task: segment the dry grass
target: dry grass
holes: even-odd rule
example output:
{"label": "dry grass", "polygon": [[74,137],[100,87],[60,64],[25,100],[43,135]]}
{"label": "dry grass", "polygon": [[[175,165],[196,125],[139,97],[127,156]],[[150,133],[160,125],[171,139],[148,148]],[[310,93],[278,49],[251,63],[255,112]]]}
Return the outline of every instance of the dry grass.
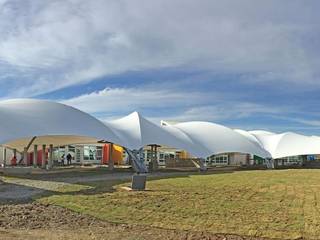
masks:
{"label": "dry grass", "polygon": [[147,186],[150,191],[142,192],[126,192],[118,189],[114,192],[106,192],[101,182],[95,184],[98,192],[89,194],[85,192],[78,194],[60,194],[40,199],[39,201],[62,206],[106,220],[115,222],[146,225],[171,229],[205,231],[217,233],[229,233],[242,235],[284,239],[293,239],[302,237],[306,239],[320,239],[320,216],[319,212],[320,198],[320,170],[281,170],[276,171],[247,171],[221,174],[205,175],[192,175],[188,177],[181,177],[149,181]]}

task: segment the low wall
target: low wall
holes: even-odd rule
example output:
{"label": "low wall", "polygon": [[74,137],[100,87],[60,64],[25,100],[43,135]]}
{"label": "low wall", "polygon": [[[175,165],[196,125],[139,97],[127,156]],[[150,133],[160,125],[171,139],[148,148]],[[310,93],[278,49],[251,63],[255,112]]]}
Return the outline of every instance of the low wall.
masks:
{"label": "low wall", "polygon": [[26,167],[5,167],[7,168],[3,168],[2,171],[3,175],[9,175],[7,176],[14,175],[28,175],[32,173],[32,168]]}
{"label": "low wall", "polygon": [[166,160],[165,161],[165,165],[167,168],[186,167],[196,167],[193,161],[198,161],[198,159],[168,159]]}

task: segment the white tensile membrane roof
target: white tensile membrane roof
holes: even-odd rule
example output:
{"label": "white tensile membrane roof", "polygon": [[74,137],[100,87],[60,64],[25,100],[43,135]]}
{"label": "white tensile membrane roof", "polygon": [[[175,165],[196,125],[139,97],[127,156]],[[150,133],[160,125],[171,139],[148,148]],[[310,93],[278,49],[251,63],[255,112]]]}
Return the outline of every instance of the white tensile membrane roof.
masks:
{"label": "white tensile membrane roof", "polygon": [[225,153],[247,153],[257,155],[263,157],[270,157],[269,153],[257,144],[252,142],[248,139],[242,135],[235,131],[231,129],[221,125],[208,122],[195,121],[193,122],[187,122],[175,124],[172,125],[167,123],[164,124],[164,128],[166,128],[173,134],[188,137],[191,141],[194,146],[201,146],[201,152],[195,152],[196,156],[206,157],[214,154]]}
{"label": "white tensile membrane roof", "polygon": [[121,141],[122,145],[130,149],[139,149],[144,146],[153,144],[164,145],[177,148],[188,149],[193,152],[201,151],[201,146],[195,146],[189,138],[181,138],[178,134],[173,134],[165,128],[162,127],[155,124],[141,116],[138,112],[133,112],[127,116],[120,119],[104,123],[115,133],[115,134]]}
{"label": "white tensile membrane roof", "polygon": [[290,132],[287,132],[279,134],[274,133],[265,131],[254,131],[234,130],[242,134],[252,141],[255,141],[267,151],[270,153],[271,157],[275,159],[280,158],[292,156],[305,155],[313,155],[320,154],[320,137],[316,136],[307,136]]}
{"label": "white tensile membrane roof", "polygon": [[[14,99],[0,102],[0,144],[22,151],[24,147],[28,146],[30,143],[39,145],[44,144],[63,145],[81,143],[96,143],[100,140],[112,142],[130,149],[138,149],[146,145],[153,144],[164,145],[186,150],[196,157],[206,157],[216,153],[233,151],[256,154],[263,156],[268,156],[266,152],[258,146],[253,144],[240,134],[234,132],[230,129],[217,124],[198,122],[183,123],[172,126],[159,126],[142,117],[139,113],[135,112],[125,117],[118,120],[108,122],[104,124],[90,115],[72,107],[59,103],[41,100],[27,99]],[[32,151],[31,147],[28,151]]]}
{"label": "white tensile membrane roof", "polygon": [[75,143],[95,143],[99,140],[106,140],[118,143],[119,140],[112,131],[101,122],[88,114],[69,106],[59,103],[41,100],[27,99],[15,99],[0,102],[0,144],[22,151],[30,142],[36,136],[32,144],[44,144],[65,145]]}
{"label": "white tensile membrane roof", "polygon": [[264,131],[254,131],[234,130],[221,125],[208,122],[189,122],[173,124],[166,124],[159,126],[142,117],[139,113],[135,112],[121,119],[104,123],[90,115],[72,107],[59,103],[41,100],[25,99],[14,99],[0,102],[0,144],[22,151],[24,147],[28,146],[33,138],[32,144],[52,144],[56,146],[60,145],[90,143],[96,143],[101,140],[112,142],[132,150],[151,144],[159,144],[186,150],[196,157],[206,157],[214,154],[234,152],[254,154],[266,158],[276,158],[299,155],[320,154],[320,137],[314,136],[310,137],[292,133],[277,134]]}
{"label": "white tensile membrane roof", "polygon": [[228,128],[220,125],[206,122],[194,122],[182,123],[174,125],[166,124],[166,126],[159,126],[142,117],[139,113],[135,112],[125,117],[111,122],[106,122],[107,126],[114,131],[114,132],[124,145],[130,149],[138,149],[146,145],[155,144],[164,145],[185,150],[197,157],[206,157],[213,154],[229,152],[235,152],[250,153],[265,157],[269,156],[267,152],[259,146],[251,143],[248,139]]}

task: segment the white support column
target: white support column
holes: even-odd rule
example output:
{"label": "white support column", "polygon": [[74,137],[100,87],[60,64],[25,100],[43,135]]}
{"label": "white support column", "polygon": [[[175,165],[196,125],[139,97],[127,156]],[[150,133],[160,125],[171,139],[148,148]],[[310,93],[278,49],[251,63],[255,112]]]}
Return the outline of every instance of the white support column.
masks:
{"label": "white support column", "polygon": [[83,165],[84,165],[84,146],[79,146],[80,154],[80,164]]}
{"label": "white support column", "polygon": [[155,145],[154,150],[154,159],[153,166],[153,170],[156,170],[154,171],[158,170],[158,164],[159,166],[158,161],[158,147],[159,146]]}
{"label": "white support column", "polygon": [[33,161],[33,166],[36,167],[37,167],[38,153],[38,146],[36,145],[34,145]]}
{"label": "white support column", "polygon": [[275,159],[272,158],[271,161],[271,168],[274,169],[275,169]]}
{"label": "white support column", "polygon": [[23,156],[23,161],[25,165],[26,167],[28,163],[28,151],[27,147],[24,147]]}
{"label": "white support column", "polygon": [[44,145],[46,144],[42,145],[42,160],[41,167],[44,168],[46,167],[46,145]]}
{"label": "white support column", "polygon": [[64,152],[65,150],[64,160],[65,160],[67,161],[63,163],[67,165],[68,165],[67,158],[67,156],[69,152],[69,145],[66,145],[65,148]]}
{"label": "white support column", "polygon": [[69,146],[67,144],[65,147],[65,154],[66,156],[69,152]]}
{"label": "white support column", "polygon": [[6,147],[3,147],[3,167],[7,166],[6,165],[7,151]]}
{"label": "white support column", "polygon": [[50,144],[49,147],[49,153],[48,164],[48,168],[51,169],[53,165],[53,144]]}

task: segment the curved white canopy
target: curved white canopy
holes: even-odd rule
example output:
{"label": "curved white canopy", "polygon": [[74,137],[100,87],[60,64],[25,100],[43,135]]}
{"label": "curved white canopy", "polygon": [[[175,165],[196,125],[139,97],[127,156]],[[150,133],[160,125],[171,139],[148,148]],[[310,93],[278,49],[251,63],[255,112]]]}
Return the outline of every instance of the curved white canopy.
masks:
{"label": "curved white canopy", "polygon": [[318,137],[311,137],[298,134],[289,132],[282,134],[280,134],[281,136],[276,148],[272,154],[274,158],[279,158],[289,156],[303,155],[307,155],[320,154],[320,138]]}
{"label": "curved white canopy", "polygon": [[132,149],[138,149],[146,145],[153,144],[166,145],[172,147],[188,150],[193,155],[199,157],[206,157],[218,153],[233,152],[252,153],[264,157],[269,157],[269,154],[257,144],[253,144],[241,135],[226,127],[216,124],[205,122],[191,122],[181,123],[173,125],[167,124],[161,127],[156,125],[144,118],[139,113],[135,112],[125,117],[111,122],[107,122],[106,124],[118,137],[124,145]]}
{"label": "curved white canopy", "polygon": [[118,120],[108,122],[104,124],[90,115],[72,107],[50,101],[27,99],[0,101],[0,144],[21,150],[29,144],[33,138],[33,144],[48,144],[61,145],[81,143],[95,143],[99,140],[106,140],[121,145],[130,149],[138,149],[146,145],[153,144],[165,145],[189,151],[193,155],[199,157],[206,157],[213,154],[232,152],[250,153],[263,157],[277,158],[297,155],[320,154],[320,137],[314,136],[310,137],[292,133],[277,134],[270,132],[258,130],[254,131],[233,130],[224,126],[208,122],[189,122],[159,126],[149,121],[136,112]]}
{"label": "curved white canopy", "polygon": [[264,148],[262,144],[260,142],[256,137],[247,131],[239,129],[234,129],[234,131],[244,136],[245,137],[254,144],[255,144],[263,148]]}
{"label": "curved white canopy", "polygon": [[0,101],[0,143],[15,148],[20,149],[21,146],[27,146],[31,139],[35,136],[37,137],[36,141],[40,143],[50,142],[50,138],[54,136],[60,136],[60,144],[72,142],[84,142],[96,140],[106,140],[118,143],[120,141],[115,134],[106,126],[101,122],[88,114],[69,106],[54,102],[30,99],[15,99],[15,100]]}
{"label": "curved white canopy", "polygon": [[292,156],[303,155],[311,155],[320,154],[320,137],[314,136],[306,136],[290,132],[283,133],[279,134],[274,133],[265,131],[252,131],[236,130],[245,136],[252,141],[258,142],[265,150],[269,152],[272,158],[279,158]]}
{"label": "curved white canopy", "polygon": [[248,153],[257,155],[263,157],[270,157],[270,154],[258,145],[250,141],[242,135],[231,129],[221,125],[208,122],[193,121],[195,122],[187,122],[175,124],[173,125],[167,124],[163,127],[166,128],[169,126],[174,129],[179,130],[181,136],[187,136],[192,142],[194,146],[201,146],[201,150],[198,154],[203,157],[209,156],[215,154],[231,152]]}
{"label": "curved white canopy", "polygon": [[154,144],[170,146],[171,147],[179,148],[188,150],[191,154],[197,154],[200,152],[201,146],[196,146],[191,140],[187,138],[183,138],[178,134],[167,129],[157,125],[142,117],[138,112],[134,112],[127,116],[120,119],[105,123],[117,136],[122,144],[124,146],[130,149],[139,149],[146,145]]}

